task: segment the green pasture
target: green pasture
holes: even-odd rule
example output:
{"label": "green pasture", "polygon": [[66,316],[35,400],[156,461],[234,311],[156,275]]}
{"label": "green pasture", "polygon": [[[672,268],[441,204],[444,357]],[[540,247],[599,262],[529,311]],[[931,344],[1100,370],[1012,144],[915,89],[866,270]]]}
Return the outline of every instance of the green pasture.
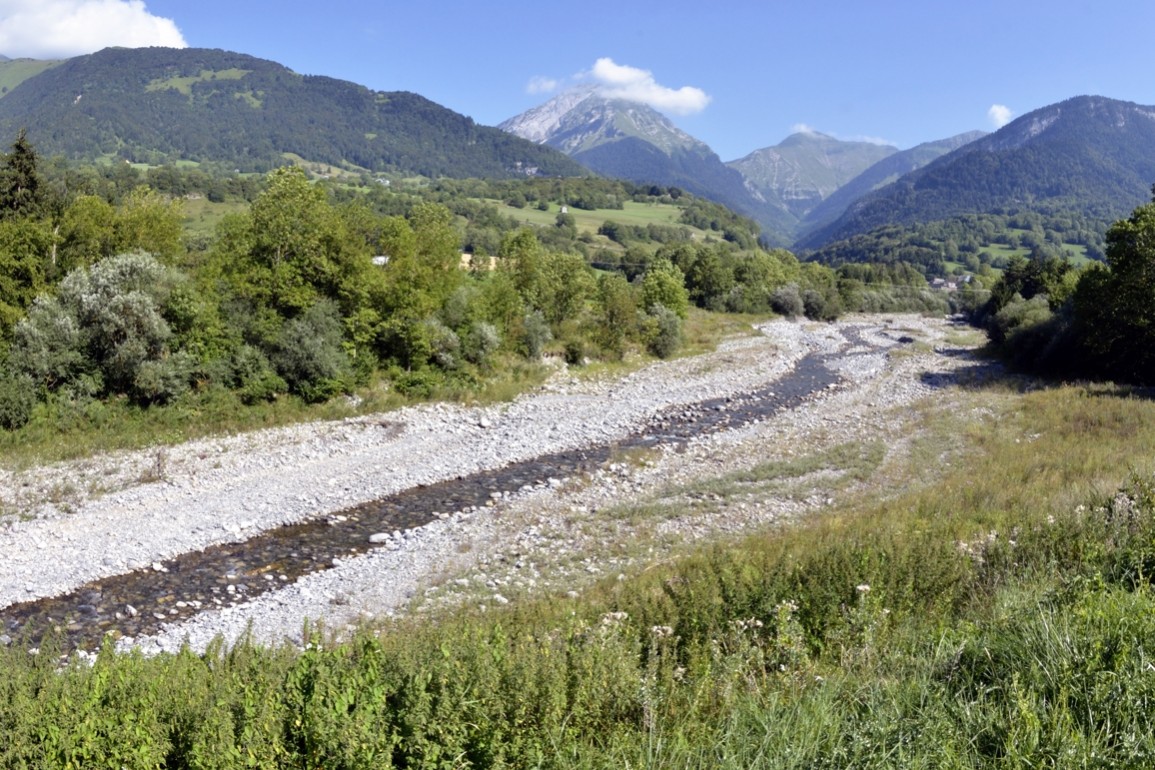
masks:
{"label": "green pasture", "polygon": [[233,68],[219,71],[207,70],[202,70],[198,76],[176,77],[154,80],[147,85],[145,90],[151,92],[172,89],[176,90],[185,95],[191,95],[191,88],[194,83],[218,80],[239,80],[252,71]]}
{"label": "green pasture", "polygon": [[[682,209],[676,205],[626,201],[622,209],[605,209],[583,210],[568,206],[567,212],[573,216],[578,231],[596,233],[599,227],[608,220],[625,225],[645,226],[649,224],[678,225]],[[546,226],[555,224],[560,210],[560,205],[551,203],[548,211],[542,211],[530,206],[523,208],[516,208],[497,201],[488,201],[497,205],[500,213],[529,225]],[[696,232],[702,232],[691,227]]]}
{"label": "green pasture", "polygon": [[0,63],[0,98],[24,81],[62,63],[58,61],[46,61],[27,59],[17,59]]}

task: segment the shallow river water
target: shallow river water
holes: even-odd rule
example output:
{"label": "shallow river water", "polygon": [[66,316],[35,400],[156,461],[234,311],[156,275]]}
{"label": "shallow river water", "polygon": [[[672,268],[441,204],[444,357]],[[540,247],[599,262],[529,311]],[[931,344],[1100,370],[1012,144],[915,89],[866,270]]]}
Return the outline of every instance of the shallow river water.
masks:
{"label": "shallow river water", "polygon": [[154,633],[164,624],[190,617],[202,610],[230,606],[285,585],[306,574],[330,568],[337,561],[384,545],[369,544],[371,535],[401,532],[454,512],[484,508],[494,500],[532,486],[593,472],[623,449],[681,444],[695,437],[746,424],[795,407],[839,382],[839,377],[823,363],[826,357],[811,353],[771,386],[747,394],[667,409],[635,433],[615,443],[546,455],[493,470],[419,487],[314,520],[265,531],[245,541],[214,546],[155,564],[150,568],[95,581],[64,595],[11,605],[0,610],[0,641],[32,648],[44,644],[50,636],[61,652],[97,648],[106,635],[134,637]]}

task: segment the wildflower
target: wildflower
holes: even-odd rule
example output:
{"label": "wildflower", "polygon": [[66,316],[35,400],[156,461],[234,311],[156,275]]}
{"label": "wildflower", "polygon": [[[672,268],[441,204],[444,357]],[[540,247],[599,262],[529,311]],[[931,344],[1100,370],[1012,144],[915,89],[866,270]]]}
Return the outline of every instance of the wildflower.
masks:
{"label": "wildflower", "polygon": [[673,627],[661,625],[656,625],[651,628],[651,632],[654,637],[660,639],[672,636],[674,632]]}
{"label": "wildflower", "polygon": [[861,595],[866,595],[871,589],[870,585],[864,583],[860,584],[856,587],[856,591]]}

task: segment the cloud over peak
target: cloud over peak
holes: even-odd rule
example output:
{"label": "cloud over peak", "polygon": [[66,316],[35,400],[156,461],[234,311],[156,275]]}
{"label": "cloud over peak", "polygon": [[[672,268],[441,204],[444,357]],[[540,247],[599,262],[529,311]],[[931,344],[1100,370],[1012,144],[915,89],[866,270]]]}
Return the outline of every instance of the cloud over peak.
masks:
{"label": "cloud over peak", "polygon": [[659,110],[684,115],[700,112],[709,104],[710,98],[703,90],[690,86],[673,89],[659,84],[650,71],[618,64],[607,56],[596,61],[591,73],[592,78],[606,96],[625,99],[644,103]]}
{"label": "cloud over peak", "polygon": [[10,57],[63,58],[90,53],[111,46],[136,47],[161,46],[182,48],[188,46],[174,21],[151,14],[142,0],[0,0],[0,52]]}
{"label": "cloud over peak", "polygon": [[1007,106],[999,104],[993,104],[988,110],[988,117],[992,125],[997,129],[1001,128],[1011,121],[1014,116],[1014,112]]}
{"label": "cloud over peak", "polygon": [[[681,115],[687,115],[701,112],[709,103],[712,98],[699,88],[687,86],[675,89],[659,84],[651,71],[616,63],[611,57],[598,58],[592,69],[569,78],[568,85],[591,84],[602,96],[644,103],[660,111]],[[563,87],[567,84],[549,77],[537,76],[530,80],[526,90],[532,94],[546,93]]]}

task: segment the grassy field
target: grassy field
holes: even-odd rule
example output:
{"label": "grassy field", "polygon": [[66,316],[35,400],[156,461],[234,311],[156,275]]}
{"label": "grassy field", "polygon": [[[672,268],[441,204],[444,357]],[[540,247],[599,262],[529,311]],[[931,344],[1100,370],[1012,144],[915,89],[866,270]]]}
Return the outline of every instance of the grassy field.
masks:
{"label": "grassy field", "polygon": [[60,61],[21,59],[16,59],[8,61],[0,62],[0,98],[25,80],[36,75],[61,63]]}
{"label": "grassy field", "polygon": [[[1023,247],[1011,247],[1004,244],[992,243],[981,246],[981,250],[989,252],[995,258],[1008,258],[1016,256],[1028,258],[1031,249]],[[1082,245],[1065,243],[1062,248],[1068,260],[1077,267],[1081,267],[1091,261],[1086,255],[1086,247]]]}
{"label": "grassy field", "polygon": [[[627,200],[623,205],[623,209],[607,209],[583,210],[572,207],[568,207],[568,213],[573,216],[579,232],[596,233],[599,227],[608,220],[627,225],[670,224],[677,225],[681,212],[681,208],[672,204],[642,203]],[[548,211],[541,211],[531,206],[516,208],[497,201],[490,200],[486,202],[497,206],[501,214],[531,225],[545,226],[554,225],[561,208],[556,204],[551,204]],[[688,228],[699,237],[705,237],[705,232],[694,228]]]}

